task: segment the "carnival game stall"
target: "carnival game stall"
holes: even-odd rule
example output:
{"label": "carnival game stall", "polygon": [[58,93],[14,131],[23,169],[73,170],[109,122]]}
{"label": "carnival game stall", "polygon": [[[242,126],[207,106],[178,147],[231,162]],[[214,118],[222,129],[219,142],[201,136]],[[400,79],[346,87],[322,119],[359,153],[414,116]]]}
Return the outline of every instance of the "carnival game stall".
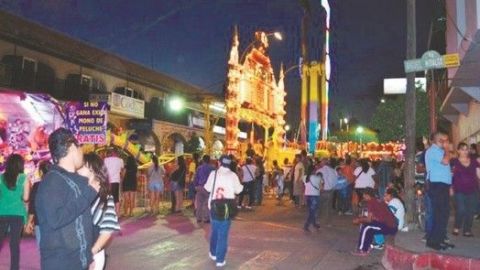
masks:
{"label": "carnival game stall", "polygon": [[3,171],[6,159],[10,154],[15,153],[22,155],[26,161],[26,173],[33,175],[35,171],[35,166],[39,161],[51,159],[48,148],[48,137],[51,132],[63,125],[64,121],[64,116],[60,105],[58,101],[47,95],[43,94],[22,92],[6,89],[0,89],[0,171]]}

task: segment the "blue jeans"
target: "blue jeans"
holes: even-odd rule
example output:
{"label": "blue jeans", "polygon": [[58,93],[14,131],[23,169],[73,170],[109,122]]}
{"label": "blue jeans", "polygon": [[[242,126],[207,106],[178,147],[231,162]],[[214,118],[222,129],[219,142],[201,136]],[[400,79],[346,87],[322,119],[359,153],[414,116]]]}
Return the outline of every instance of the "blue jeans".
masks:
{"label": "blue jeans", "polygon": [[216,256],[216,262],[221,263],[225,261],[225,257],[227,252],[228,244],[228,236],[231,223],[231,220],[217,220],[212,217],[211,220],[211,225],[210,248],[210,253],[214,256]]}
{"label": "blue jeans", "polygon": [[[304,226],[305,229],[308,229],[310,225],[317,225],[316,220],[317,216],[317,212],[319,205],[320,200],[320,196],[306,196],[305,195],[308,209],[308,216]],[[331,207],[331,206],[332,205],[328,206]]]}
{"label": "blue jeans", "polygon": [[475,210],[477,199],[477,193],[468,194],[460,193],[455,193],[455,229],[463,229],[463,233],[471,233],[471,229],[473,221],[473,217]]}

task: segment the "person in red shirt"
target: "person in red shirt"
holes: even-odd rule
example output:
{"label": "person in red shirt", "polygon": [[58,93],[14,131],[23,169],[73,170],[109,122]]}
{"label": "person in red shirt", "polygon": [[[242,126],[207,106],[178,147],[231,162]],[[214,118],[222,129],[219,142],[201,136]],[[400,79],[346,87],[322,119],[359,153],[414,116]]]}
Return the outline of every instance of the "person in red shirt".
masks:
{"label": "person in red shirt", "polygon": [[372,243],[375,234],[392,235],[396,234],[397,230],[397,222],[394,215],[388,208],[386,203],[375,198],[376,191],[371,188],[366,188],[363,198],[366,202],[368,212],[367,216],[356,218],[353,221],[354,224],[361,224],[361,226],[358,244],[356,251],[352,252],[352,255],[360,256],[364,256],[368,255],[370,247]]}

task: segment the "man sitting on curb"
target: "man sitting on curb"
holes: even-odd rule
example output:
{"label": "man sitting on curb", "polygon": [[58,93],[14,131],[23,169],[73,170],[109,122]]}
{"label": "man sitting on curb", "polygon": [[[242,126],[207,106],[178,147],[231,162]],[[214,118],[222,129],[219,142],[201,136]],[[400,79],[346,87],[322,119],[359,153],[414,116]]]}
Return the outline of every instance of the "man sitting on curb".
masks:
{"label": "man sitting on curb", "polygon": [[371,188],[366,188],[364,195],[364,199],[367,205],[368,215],[364,217],[355,218],[352,223],[356,224],[361,224],[361,228],[359,238],[357,249],[351,255],[364,256],[368,255],[370,247],[372,243],[375,234],[394,235],[397,231],[397,225],[395,217],[384,202],[378,201],[375,197],[376,191]]}

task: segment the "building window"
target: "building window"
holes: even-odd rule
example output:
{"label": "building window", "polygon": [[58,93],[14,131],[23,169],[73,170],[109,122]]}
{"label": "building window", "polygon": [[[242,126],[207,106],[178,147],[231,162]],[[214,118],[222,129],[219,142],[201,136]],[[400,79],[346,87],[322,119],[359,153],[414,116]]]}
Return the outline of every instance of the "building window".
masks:
{"label": "building window", "polygon": [[35,73],[36,71],[37,64],[35,60],[30,58],[24,57],[23,56],[22,66],[22,70],[23,68],[24,72],[31,73]]}
{"label": "building window", "polygon": [[81,83],[80,81],[83,90],[84,89],[85,89],[89,91],[91,89],[92,81],[92,77],[87,75],[82,74],[81,77]]}
{"label": "building window", "polygon": [[144,97],[142,93],[131,88],[127,87],[116,87],[113,92],[126,96],[137,99],[144,100]]}

